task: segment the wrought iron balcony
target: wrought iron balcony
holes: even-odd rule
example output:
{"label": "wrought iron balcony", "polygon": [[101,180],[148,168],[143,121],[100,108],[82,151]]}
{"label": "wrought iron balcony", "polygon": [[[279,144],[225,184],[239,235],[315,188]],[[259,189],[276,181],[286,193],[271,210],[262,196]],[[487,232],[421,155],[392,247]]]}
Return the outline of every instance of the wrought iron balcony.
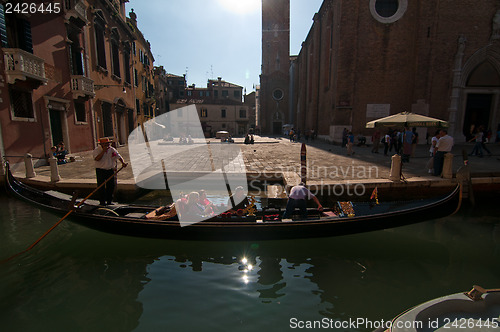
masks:
{"label": "wrought iron balcony", "polygon": [[76,98],[81,97],[93,97],[95,96],[94,87],[94,81],[91,79],[81,75],[72,75],[71,78],[71,88],[73,93]]}
{"label": "wrought iron balcony", "polygon": [[43,59],[21,49],[13,48],[4,48],[4,59],[7,82],[10,84],[14,84],[16,80],[31,80],[38,81],[39,85],[44,84],[48,81],[45,74],[45,65]]}

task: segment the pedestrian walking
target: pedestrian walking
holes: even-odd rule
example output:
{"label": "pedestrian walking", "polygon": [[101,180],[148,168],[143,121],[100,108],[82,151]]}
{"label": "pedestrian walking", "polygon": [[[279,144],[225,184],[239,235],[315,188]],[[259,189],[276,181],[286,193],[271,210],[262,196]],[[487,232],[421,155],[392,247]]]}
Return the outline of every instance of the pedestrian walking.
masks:
{"label": "pedestrian walking", "polygon": [[397,130],[392,131],[391,129],[390,134],[390,139],[389,148],[389,152],[392,152],[393,148],[395,149],[395,153],[398,153],[398,149],[397,146],[398,142],[397,137]]}
{"label": "pedestrian walking", "polygon": [[374,153],[378,153],[381,138],[381,134],[379,130],[378,129],[373,133],[372,138],[372,142],[373,146],[371,152]]}
{"label": "pedestrian walking", "polygon": [[482,146],[483,144],[483,137],[484,135],[482,130],[480,126],[476,131],[475,136],[470,140],[468,141],[470,142],[474,141],[475,143],[473,149],[469,155],[470,156],[479,156],[481,159],[483,156]]}
{"label": "pedestrian walking", "polygon": [[389,149],[391,142],[391,137],[390,130],[389,133],[388,131],[384,137],[383,141],[384,147],[384,156],[387,156],[388,154]]}
{"label": "pedestrian walking", "polygon": [[354,135],[351,130],[351,132],[348,133],[347,142],[347,155],[350,156],[354,154],[355,152],[353,151],[354,139]]}
{"label": "pedestrian walking", "polygon": [[484,127],[480,127],[480,131],[482,128],[483,132],[482,142],[481,144],[482,148],[488,153],[488,156],[490,156],[492,155],[491,151],[487,148],[486,143],[490,141],[489,140],[491,136],[491,131],[486,131]]}
{"label": "pedestrian walking", "polygon": [[409,162],[410,160],[410,156],[412,152],[413,132],[408,129],[407,127],[402,136],[403,145],[402,162]]}
{"label": "pedestrian walking", "polygon": [[436,149],[436,146],[439,138],[440,132],[438,129],[435,133],[435,134],[431,139],[431,145],[429,150],[430,158],[428,161],[427,166],[428,172],[429,174],[433,174],[434,172],[434,157]]}
{"label": "pedestrian walking", "polygon": [[349,131],[348,132],[347,128],[344,128],[342,134],[342,147],[347,147]]}
{"label": "pedestrian walking", "polygon": [[454,144],[454,140],[453,137],[449,136],[446,129],[445,131],[444,129],[440,131],[438,141],[436,145],[436,151],[434,157],[434,175],[440,177],[443,169],[444,159],[444,155],[450,152]]}
{"label": "pedestrian walking", "polygon": [[293,127],[289,132],[289,136],[290,142],[293,142],[294,141],[294,137],[295,133]]}
{"label": "pedestrian walking", "polygon": [[417,131],[415,127],[413,127],[412,130],[413,136],[412,140],[411,155],[409,156],[414,157],[417,145],[419,140],[419,136]]}

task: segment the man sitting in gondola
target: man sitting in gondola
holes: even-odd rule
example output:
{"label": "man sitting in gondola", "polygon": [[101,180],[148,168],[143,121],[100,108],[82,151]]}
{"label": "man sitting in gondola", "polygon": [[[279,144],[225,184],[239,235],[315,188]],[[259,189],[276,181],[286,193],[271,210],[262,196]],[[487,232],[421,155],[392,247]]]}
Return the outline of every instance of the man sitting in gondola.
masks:
{"label": "man sitting in gondola", "polygon": [[197,192],[192,192],[187,195],[183,195],[174,203],[168,206],[161,207],[147,214],[145,219],[158,220],[165,220],[173,218],[178,214],[183,218],[192,218],[209,217],[215,215],[214,206],[206,198],[205,192],[201,190],[204,199],[200,199],[200,194]]}
{"label": "man sitting in gondola", "polygon": [[231,196],[230,196],[227,203],[227,207],[230,208],[228,212],[233,213],[233,214],[238,212],[238,210],[242,210],[249,206],[251,204],[250,203],[247,196],[246,196],[244,188],[242,186],[238,186],[237,188],[236,186],[235,193]]}
{"label": "man sitting in gondola", "polygon": [[307,199],[313,199],[318,206],[318,210],[322,212],[323,208],[317,197],[308,190],[302,181],[300,184],[293,187],[290,191],[289,197],[285,211],[283,215],[283,219],[290,218],[295,210],[295,208],[299,208],[301,215],[303,219],[307,219]]}

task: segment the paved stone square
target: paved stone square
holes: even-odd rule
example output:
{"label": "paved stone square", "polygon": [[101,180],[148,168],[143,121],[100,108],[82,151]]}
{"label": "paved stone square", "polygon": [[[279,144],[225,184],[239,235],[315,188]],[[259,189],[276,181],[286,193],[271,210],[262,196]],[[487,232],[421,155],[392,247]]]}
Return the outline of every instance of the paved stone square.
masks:
{"label": "paved stone square", "polygon": [[[180,172],[209,172],[224,165],[226,172],[240,172],[245,171],[252,174],[269,174],[279,176],[285,172],[300,174],[300,161],[301,143],[290,142],[286,137],[263,137],[255,136],[255,144],[247,145],[243,144],[243,138],[236,138],[234,144],[222,143],[215,139],[208,139],[208,146],[204,140],[196,140],[194,145],[179,145],[175,143],[164,144],[159,141],[151,142],[151,150],[155,160],[161,157],[158,149],[167,149],[172,152],[165,164],[169,169]],[[392,153],[384,157],[382,145],[378,153],[371,153],[371,146],[354,146],[354,156],[347,156],[346,149],[326,142],[310,140],[306,145],[307,153],[308,184],[320,181],[334,182],[376,180],[389,180]],[[92,158],[92,151],[74,154],[76,161],[58,166],[61,181],[95,180],[94,162]],[[474,156],[469,157],[472,176],[492,177],[500,175],[500,144],[487,144],[493,155],[481,158]],[[430,178],[425,164],[429,159],[429,145],[418,145],[415,154],[408,163],[403,164],[403,175],[407,178]],[[462,148],[468,152],[472,151],[472,144],[457,144],[453,149],[454,159],[453,169],[455,173],[463,163]],[[134,182],[132,167],[128,166],[119,173],[119,181]],[[38,178],[50,182],[50,166],[43,166],[35,169]],[[129,146],[125,146],[117,148],[126,161],[130,162]],[[137,159],[149,163],[151,157],[143,150],[142,155],[136,155]],[[24,177],[24,168],[22,167],[15,171],[15,176]],[[242,153],[242,158],[237,158],[235,153],[240,148]]]}

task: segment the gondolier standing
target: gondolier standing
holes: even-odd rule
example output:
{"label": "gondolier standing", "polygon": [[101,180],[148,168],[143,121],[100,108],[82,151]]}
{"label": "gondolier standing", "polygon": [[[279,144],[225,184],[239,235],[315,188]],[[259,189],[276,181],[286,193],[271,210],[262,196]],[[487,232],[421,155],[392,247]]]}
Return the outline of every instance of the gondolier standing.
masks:
{"label": "gondolier standing", "polygon": [[93,156],[95,161],[97,184],[98,186],[105,182],[109,178],[113,176],[114,178],[110,180],[98,190],[99,201],[101,205],[108,205],[112,204],[113,195],[115,187],[116,175],[114,177],[117,159],[121,162],[122,166],[125,167],[129,164],[124,162],[123,158],[116,149],[111,146],[112,139],[107,137],[103,138],[100,138],[98,147],[93,152]]}

